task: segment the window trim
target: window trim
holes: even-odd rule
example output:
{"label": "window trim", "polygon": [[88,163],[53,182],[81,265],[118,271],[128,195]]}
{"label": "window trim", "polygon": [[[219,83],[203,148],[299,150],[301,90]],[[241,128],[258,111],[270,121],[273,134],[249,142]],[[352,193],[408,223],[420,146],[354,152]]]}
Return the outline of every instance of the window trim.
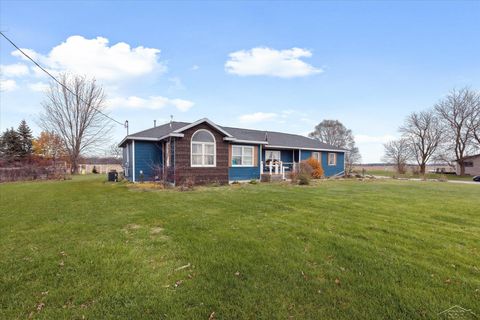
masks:
{"label": "window trim", "polygon": [[[328,153],[328,166],[336,166],[337,164],[337,154],[335,153]],[[330,160],[330,158],[332,154],[333,156],[333,165]]]}
{"label": "window trim", "polygon": [[[265,153],[265,163],[270,160],[275,161],[281,161],[281,150],[269,150],[267,149]],[[267,156],[267,152],[273,152],[278,153],[279,156],[278,159],[268,159]]]}
{"label": "window trim", "polygon": [[[204,129],[199,129],[193,133],[190,139],[190,166],[193,167],[216,167],[216,155],[217,157],[216,148],[216,141],[215,137],[211,131]],[[202,152],[201,154],[202,160],[202,164],[193,164],[193,144],[197,144],[201,145]],[[213,137],[213,142],[203,142],[193,141],[193,137],[200,131],[202,131],[206,132],[211,135],[212,139]],[[205,164],[205,145],[209,145],[213,146],[213,164]],[[196,154],[197,157],[200,154]],[[211,156],[210,153],[209,156]]]}
{"label": "window trim", "polygon": [[[235,145],[232,145],[231,165],[233,167],[255,167],[255,161],[254,157],[255,155],[254,146]],[[241,156],[240,154],[242,164],[241,165],[235,164],[233,164],[233,157],[234,159],[233,149],[234,147],[238,147],[241,148]],[[243,159],[244,157],[244,149],[245,149],[248,148],[252,150],[252,154],[251,159],[252,157],[252,163],[247,165],[242,163],[244,163]]]}
{"label": "window trim", "polygon": [[[312,153],[312,157],[318,161],[320,163],[322,162],[322,158],[321,160],[322,155],[321,152],[317,151],[313,151]],[[315,156],[316,155],[318,156]]]}

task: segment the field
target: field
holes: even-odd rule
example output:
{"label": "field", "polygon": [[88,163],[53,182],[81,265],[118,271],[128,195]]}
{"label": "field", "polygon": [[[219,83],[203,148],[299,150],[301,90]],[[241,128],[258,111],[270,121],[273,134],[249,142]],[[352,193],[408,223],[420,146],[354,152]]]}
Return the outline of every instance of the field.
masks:
{"label": "field", "polygon": [[[431,179],[442,179],[453,180],[468,181],[472,181],[473,176],[458,176],[454,174],[446,174],[430,173],[426,173],[425,176],[411,173],[413,172],[408,172],[404,174],[399,174],[392,170],[370,170],[366,169],[365,174],[377,176],[383,176],[392,177],[394,176],[400,178],[407,178],[420,179],[424,178]],[[359,170],[358,172],[360,173],[363,171]]]}
{"label": "field", "polygon": [[0,192],[0,319],[245,319],[440,319],[438,313],[456,304],[480,315],[480,186],[436,182],[382,181],[323,181],[311,186],[297,186],[277,184],[242,185],[202,188],[186,192],[130,188],[126,183],[110,184],[97,177],[79,177],[69,181],[1,184]]}

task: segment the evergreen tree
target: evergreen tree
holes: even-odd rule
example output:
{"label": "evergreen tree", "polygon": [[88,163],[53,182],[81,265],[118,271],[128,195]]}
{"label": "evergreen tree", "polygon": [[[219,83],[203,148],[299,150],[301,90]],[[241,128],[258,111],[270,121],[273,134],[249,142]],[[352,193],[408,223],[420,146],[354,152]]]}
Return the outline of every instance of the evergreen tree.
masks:
{"label": "evergreen tree", "polygon": [[22,158],[26,158],[32,155],[33,153],[33,147],[32,149],[33,141],[33,137],[31,129],[30,129],[25,120],[22,120],[17,130],[20,140],[21,149],[20,153],[20,157]]}
{"label": "evergreen tree", "polygon": [[0,150],[2,158],[8,161],[12,161],[16,160],[21,156],[22,150],[22,146],[20,137],[18,133],[12,128],[7,130],[1,135],[0,142]]}

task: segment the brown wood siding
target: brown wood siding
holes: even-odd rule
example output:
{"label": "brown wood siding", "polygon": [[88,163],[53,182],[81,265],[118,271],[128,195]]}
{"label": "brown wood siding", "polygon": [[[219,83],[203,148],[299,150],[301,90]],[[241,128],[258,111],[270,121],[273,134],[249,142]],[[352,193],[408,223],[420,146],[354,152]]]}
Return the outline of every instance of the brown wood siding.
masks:
{"label": "brown wood siding", "polygon": [[[177,185],[181,185],[189,178],[193,179],[195,184],[219,183],[224,184],[228,183],[229,144],[223,140],[224,135],[206,123],[203,123],[183,131],[184,137],[176,139],[175,148],[175,181]],[[216,143],[216,167],[191,167],[191,137],[198,129],[204,129],[208,130],[214,135]]]}

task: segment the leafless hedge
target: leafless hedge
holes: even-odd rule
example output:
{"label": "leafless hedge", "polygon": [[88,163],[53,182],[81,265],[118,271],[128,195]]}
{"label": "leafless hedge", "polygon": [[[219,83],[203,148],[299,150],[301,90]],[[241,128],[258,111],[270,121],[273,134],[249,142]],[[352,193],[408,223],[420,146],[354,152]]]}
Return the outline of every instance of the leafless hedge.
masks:
{"label": "leafless hedge", "polygon": [[65,166],[40,166],[36,164],[25,164],[21,166],[9,167],[0,167],[0,182],[24,181],[39,180],[54,180],[67,179],[70,177],[67,173]]}

